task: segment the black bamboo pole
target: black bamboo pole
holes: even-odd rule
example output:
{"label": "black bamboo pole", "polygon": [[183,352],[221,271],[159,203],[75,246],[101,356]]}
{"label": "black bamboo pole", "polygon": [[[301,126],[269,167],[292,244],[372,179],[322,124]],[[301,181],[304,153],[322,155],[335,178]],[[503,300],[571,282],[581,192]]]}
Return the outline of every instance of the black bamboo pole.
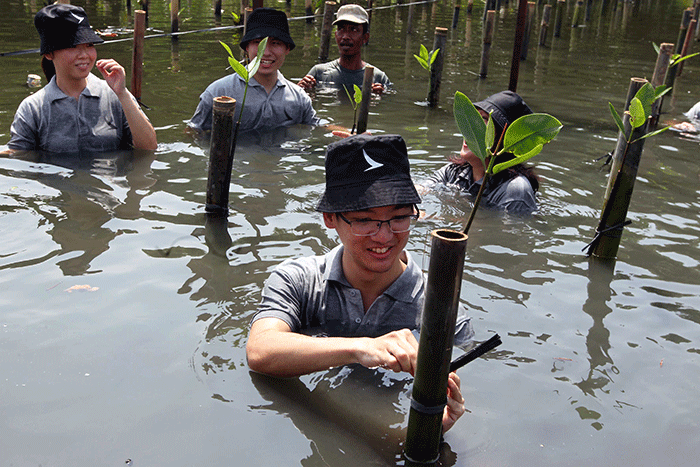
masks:
{"label": "black bamboo pole", "polygon": [[446,40],[447,28],[437,27],[436,26],[435,31],[433,50],[439,50],[435,59],[431,67],[428,100],[428,104],[430,107],[434,107],[438,105],[444,57],[444,51]]}
{"label": "black bamboo pole", "polygon": [[431,252],[420,335],[416,370],[404,452],[405,457],[412,462],[428,463],[437,461],[442,433],[442,418],[447,399],[447,386],[459,300],[467,239],[467,234],[446,229],[431,231]]}
{"label": "black bamboo pole", "polygon": [[333,17],[337,3],[328,1],[324,5],[324,13],[321,34],[321,40],[318,59],[319,63],[327,61],[329,53]]}
{"label": "black bamboo pole", "polygon": [[357,124],[357,134],[363,133],[367,130],[369,109],[374,75],[374,67],[369,65],[365,67],[363,79],[362,94],[362,99],[360,105]]}
{"label": "black bamboo pole", "polygon": [[210,148],[210,156],[205,211],[214,214],[226,214],[228,210],[229,189],[235,148],[234,123],[234,116],[236,104],[236,100],[226,96],[218,96],[213,99],[213,117]]}
{"label": "black bamboo pole", "polygon": [[542,18],[541,23],[539,39],[539,45],[543,47],[546,43],[546,40],[549,27],[550,20],[551,14],[551,5],[548,4],[544,6]]}
{"label": "black bamboo pole", "polygon": [[520,59],[527,15],[527,0],[519,0],[518,12],[512,59],[511,66],[511,71],[509,85],[508,89],[513,92],[517,92],[517,85],[519,74]]}
{"label": "black bamboo pole", "polygon": [[564,15],[565,11],[566,0],[557,0],[556,5],[555,22],[554,37],[561,37],[561,29]]}
{"label": "black bamboo pole", "polygon": [[487,14],[485,23],[484,23],[482,47],[481,62],[479,77],[484,78],[487,76],[489,59],[495,21],[495,10],[490,10]]}
{"label": "black bamboo pole", "polygon": [[[673,51],[674,44],[668,43],[662,43],[660,46],[651,83],[655,88],[663,84],[667,73]],[[648,125],[648,131],[652,130],[657,126],[659,117],[660,107],[660,100],[657,100],[652,104],[651,115]]]}
{"label": "black bamboo pole", "polygon": [[140,103],[141,94],[143,67],[143,54],[146,16],[146,12],[142,10],[136,10],[134,13],[134,38],[132,58],[131,92],[131,93]]}
{"label": "black bamboo pole", "polygon": [[[690,54],[691,49],[691,45],[694,32],[697,26],[697,19],[691,19],[688,28],[686,32],[684,43],[680,55],[680,59]],[[680,62],[677,66],[678,70],[676,76],[680,77],[682,73],[684,62]]]}
{"label": "black bamboo pole", "polygon": [[525,29],[523,37],[522,47],[521,54],[521,60],[526,60],[527,56],[530,38],[532,31],[532,27],[534,20],[536,8],[536,2],[528,2],[527,16]]}

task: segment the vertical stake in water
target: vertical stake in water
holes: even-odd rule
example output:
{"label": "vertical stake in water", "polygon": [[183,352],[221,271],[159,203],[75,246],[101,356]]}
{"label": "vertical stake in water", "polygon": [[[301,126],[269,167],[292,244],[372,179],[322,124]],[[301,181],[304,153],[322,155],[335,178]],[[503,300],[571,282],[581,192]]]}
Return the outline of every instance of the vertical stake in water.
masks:
{"label": "vertical stake in water", "polygon": [[141,96],[141,90],[143,67],[143,53],[145,29],[146,12],[142,10],[136,10],[134,13],[134,37],[132,59],[131,90],[132,95],[140,102]]}
{"label": "vertical stake in water", "polygon": [[461,0],[455,0],[454,12],[453,14],[452,25],[452,29],[456,29],[458,24],[459,18],[460,6]]}
{"label": "vertical stake in water", "polygon": [[233,144],[234,116],[236,104],[236,100],[226,96],[218,96],[213,99],[213,116],[210,149],[210,156],[205,210],[209,213],[225,215],[228,211],[228,201],[232,167],[235,148]]}
{"label": "vertical stake in water", "polygon": [[509,85],[508,89],[513,92],[517,92],[517,84],[519,75],[519,71],[521,52],[527,14],[527,0],[519,0],[518,12],[512,59],[511,66],[511,71]]}
{"label": "vertical stake in water", "polygon": [[580,19],[583,2],[582,0],[578,0],[574,9],[574,11],[572,19],[572,28],[575,28],[579,26]]}
{"label": "vertical stake in water", "polygon": [[[171,33],[177,33],[179,30],[179,0],[171,0],[170,7],[171,29]],[[177,40],[177,36],[172,36],[172,40]]]}
{"label": "vertical stake in water", "polygon": [[313,1],[311,0],[305,0],[305,9],[306,23],[308,24],[313,23],[314,19],[313,17],[314,13],[313,6]]}
{"label": "vertical stake in water", "polygon": [[[697,26],[697,19],[691,19],[687,30],[685,35],[685,39],[683,44],[679,58],[682,58],[686,56],[690,53],[692,40],[693,36],[693,32]],[[683,68],[684,62],[680,62],[677,66],[678,70],[676,76],[680,78]]]}
{"label": "vertical stake in water", "polygon": [[[674,44],[670,43],[662,43],[660,46],[651,83],[655,88],[663,84],[667,73],[673,51]],[[652,104],[651,117],[648,123],[648,131],[653,129],[657,126],[660,112],[660,103],[663,98],[663,97]],[[627,97],[631,100],[631,96]]]}
{"label": "vertical stake in water", "polygon": [[561,37],[561,29],[565,12],[565,4],[566,0],[557,0],[556,4],[555,21],[554,37]]}
{"label": "vertical stake in water", "polygon": [[404,451],[405,457],[412,462],[428,463],[437,461],[439,457],[439,448],[442,435],[442,419],[447,397],[447,383],[452,352],[466,247],[467,237],[464,233],[445,229],[431,231],[431,251],[420,334],[416,369]]}
{"label": "vertical stake in water", "polygon": [[[599,224],[596,230],[596,236],[589,249],[588,254],[598,258],[615,258],[618,251],[640,160],[645,140],[641,137],[645,135],[647,125],[642,125],[632,131],[629,113],[625,113],[623,118],[624,132],[619,135],[608,182],[608,186]],[[629,103],[643,85],[647,83],[647,79],[639,78],[632,78],[629,89],[626,110],[629,106]],[[630,139],[631,143],[627,143],[626,135],[632,132]]]}
{"label": "vertical stake in water", "polygon": [[434,51],[439,49],[437,56],[432,65],[430,75],[430,79],[428,99],[428,104],[430,107],[434,107],[438,105],[442,71],[443,70],[444,52],[447,30],[446,28],[436,27],[435,32],[433,48]]}
{"label": "vertical stake in water", "polygon": [[546,44],[546,40],[551,16],[551,5],[548,4],[544,6],[540,29],[539,44],[540,46],[544,46]]}
{"label": "vertical stake in water", "polygon": [[220,19],[222,15],[222,0],[214,0],[214,12],[215,18]]}
{"label": "vertical stake in water", "polygon": [[524,61],[527,57],[529,42],[532,30],[532,25],[534,21],[536,5],[535,2],[528,2],[527,9],[527,15],[524,34],[523,37],[521,54],[520,58]]}
{"label": "vertical stake in water", "polygon": [[495,10],[490,10],[487,14],[483,32],[483,40],[480,71],[479,76],[481,78],[486,78],[488,70],[488,65],[495,21]]}
{"label": "vertical stake in water", "polygon": [[330,41],[333,18],[336,7],[336,2],[326,1],[324,5],[324,13],[321,34],[321,42],[319,48],[319,54],[318,59],[319,63],[326,62],[328,58],[330,45]]}
{"label": "vertical stake in water", "polygon": [[369,65],[365,67],[364,72],[362,90],[362,99],[360,104],[357,125],[357,134],[366,132],[368,123],[369,105],[370,101],[374,75],[374,67]]}

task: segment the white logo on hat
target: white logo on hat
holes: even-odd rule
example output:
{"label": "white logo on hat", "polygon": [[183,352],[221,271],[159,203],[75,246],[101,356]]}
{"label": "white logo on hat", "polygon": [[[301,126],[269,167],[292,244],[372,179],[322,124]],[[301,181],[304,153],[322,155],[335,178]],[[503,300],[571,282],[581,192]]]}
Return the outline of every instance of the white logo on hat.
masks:
{"label": "white logo on hat", "polygon": [[382,167],[384,164],[377,162],[370,158],[364,149],[363,150],[363,154],[365,159],[370,166],[366,170],[365,168],[365,172],[371,170]]}
{"label": "white logo on hat", "polygon": [[78,23],[81,23],[83,21],[84,17],[79,16],[72,12],[71,11],[71,15],[78,20]]}

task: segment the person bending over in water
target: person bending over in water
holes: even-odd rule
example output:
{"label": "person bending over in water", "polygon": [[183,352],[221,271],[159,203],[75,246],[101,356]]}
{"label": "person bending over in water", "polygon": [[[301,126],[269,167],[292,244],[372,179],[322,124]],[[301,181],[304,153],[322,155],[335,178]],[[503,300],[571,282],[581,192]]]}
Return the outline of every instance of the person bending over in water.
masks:
{"label": "person bending over in water", "polygon": [[[125,70],[113,59],[96,60],[95,44],[104,42],[90,27],[86,13],[82,8],[66,4],[54,4],[42,8],[35,16],[34,22],[41,40],[42,67],[49,82],[44,88],[24,99],[17,110],[11,128],[11,136],[8,154],[20,150],[41,150],[54,153],[100,152],[134,148],[152,150],[158,148],[155,130],[135,99],[125,86]],[[105,79],[101,80],[91,73],[95,65]]]}
{"label": "person bending over in water", "polygon": [[[484,190],[482,201],[485,206],[515,213],[528,213],[538,210],[535,194],[539,187],[538,177],[532,168],[524,164],[518,164],[490,177]],[[483,163],[469,148],[464,141],[459,156],[451,157],[451,162],[440,169],[421,185],[423,189],[439,184],[455,187],[475,198],[481,186],[486,169]],[[518,94],[511,91],[502,91],[473,104],[486,122],[491,112],[495,128],[495,140],[497,144],[506,125],[513,123],[518,118],[533,112]],[[498,156],[497,164],[515,157],[510,153],[505,153]]]}
{"label": "person bending over in water", "polygon": [[[370,368],[381,367],[398,372],[403,371],[415,374],[418,343],[411,330],[419,328],[426,284],[420,267],[405,250],[410,231],[418,218],[417,205],[421,200],[411,180],[406,144],[400,136],[359,134],[328,145],[326,156],[326,189],[317,209],[322,213],[326,227],[336,230],[341,244],[325,255],[288,260],[277,266],[265,283],[260,304],[252,322],[246,349],[249,368],[254,371],[280,377],[297,376],[349,364],[358,364]],[[448,430],[465,411],[459,376],[452,372],[448,379],[448,399],[443,415],[443,430]],[[464,344],[473,334],[470,319],[464,318],[457,322],[456,344]],[[307,335],[312,331],[322,331],[324,338]]]}

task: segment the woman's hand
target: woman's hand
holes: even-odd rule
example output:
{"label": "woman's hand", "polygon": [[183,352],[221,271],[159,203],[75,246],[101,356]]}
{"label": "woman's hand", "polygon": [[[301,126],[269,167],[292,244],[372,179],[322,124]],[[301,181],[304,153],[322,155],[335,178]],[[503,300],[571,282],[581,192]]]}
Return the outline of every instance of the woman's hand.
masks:
{"label": "woman's hand", "polygon": [[126,74],[124,69],[115,59],[101,59],[96,62],[96,67],[100,72],[111,89],[119,96],[126,90]]}

